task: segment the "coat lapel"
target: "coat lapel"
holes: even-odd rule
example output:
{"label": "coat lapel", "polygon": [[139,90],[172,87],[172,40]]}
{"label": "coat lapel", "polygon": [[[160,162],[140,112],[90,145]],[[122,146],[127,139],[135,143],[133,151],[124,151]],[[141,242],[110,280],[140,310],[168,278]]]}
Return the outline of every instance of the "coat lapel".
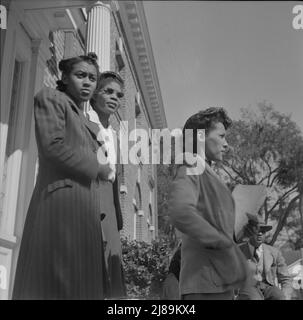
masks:
{"label": "coat lapel", "polygon": [[84,115],[83,113],[82,116],[84,119],[83,121],[86,127],[90,132],[97,141],[98,132],[99,134],[99,128],[97,124],[88,120]]}
{"label": "coat lapel", "polygon": [[66,95],[70,103],[72,109],[81,119],[85,126],[89,131],[93,138],[97,140],[97,136],[99,131],[98,125],[90,121],[84,116],[83,111],[78,108],[73,100],[67,95]]}
{"label": "coat lapel", "polygon": [[71,97],[64,92],[67,97],[68,100],[73,111],[79,115],[81,114],[79,113],[83,112],[78,108],[76,104]]}
{"label": "coat lapel", "polygon": [[206,161],[205,162],[205,170],[206,170],[221,184],[226,188],[224,189],[227,189],[229,193],[231,193],[230,189],[228,187],[222,180],[218,175]]}

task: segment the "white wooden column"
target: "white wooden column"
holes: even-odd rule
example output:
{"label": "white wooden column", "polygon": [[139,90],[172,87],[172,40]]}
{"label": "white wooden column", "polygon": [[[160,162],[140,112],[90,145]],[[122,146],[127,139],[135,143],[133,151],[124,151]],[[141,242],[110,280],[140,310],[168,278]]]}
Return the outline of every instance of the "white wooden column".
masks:
{"label": "white wooden column", "polygon": [[111,9],[108,1],[96,1],[93,5],[87,8],[88,18],[87,33],[87,37],[86,52],[95,52],[98,56],[98,62],[100,67],[100,71],[106,71],[110,70],[110,27]]}

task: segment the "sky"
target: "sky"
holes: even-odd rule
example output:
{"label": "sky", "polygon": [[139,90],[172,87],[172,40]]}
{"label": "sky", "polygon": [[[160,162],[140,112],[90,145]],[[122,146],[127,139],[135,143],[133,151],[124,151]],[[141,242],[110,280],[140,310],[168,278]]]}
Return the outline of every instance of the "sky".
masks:
{"label": "sky", "polygon": [[234,119],[239,119],[241,107],[255,108],[258,102],[266,101],[273,104],[274,108],[283,113],[290,114],[303,133],[303,29],[295,30],[292,24],[295,15],[292,11],[294,6],[303,2],[288,2],[268,1],[264,2],[244,1],[143,1],[144,7],[152,45],[166,115],[169,129],[183,126],[186,119],[199,110],[212,106],[222,106],[226,108],[230,116]]}

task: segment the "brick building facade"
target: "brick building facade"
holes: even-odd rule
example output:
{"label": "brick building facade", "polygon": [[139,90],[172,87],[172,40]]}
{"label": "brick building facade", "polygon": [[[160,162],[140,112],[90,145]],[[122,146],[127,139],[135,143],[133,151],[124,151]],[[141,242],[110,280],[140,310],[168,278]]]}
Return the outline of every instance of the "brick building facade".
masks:
{"label": "brick building facade", "polygon": [[[34,134],[33,107],[33,97],[44,85],[54,87],[60,76],[57,63],[63,58],[81,54],[87,51],[96,51],[102,71],[109,70],[118,71],[125,81],[125,95],[122,106],[112,121],[113,127],[119,132],[121,121],[127,121],[128,131],[125,125],[121,127],[125,135],[135,129],[143,128],[147,130],[166,127],[166,120],[154,60],[142,3],[138,1],[91,1],[71,0],[67,1],[57,0],[46,1],[28,0],[21,1],[7,0],[5,4],[8,11],[8,21],[7,30],[1,30],[1,135],[0,182],[1,188],[0,221],[0,299],[10,298],[20,241],[27,210],[35,182],[38,164],[37,157],[37,149]],[[144,164],[138,153],[138,164],[124,164],[120,191],[120,195],[124,225],[121,235],[129,238],[149,242],[157,237],[157,210],[156,169],[154,165]]]}

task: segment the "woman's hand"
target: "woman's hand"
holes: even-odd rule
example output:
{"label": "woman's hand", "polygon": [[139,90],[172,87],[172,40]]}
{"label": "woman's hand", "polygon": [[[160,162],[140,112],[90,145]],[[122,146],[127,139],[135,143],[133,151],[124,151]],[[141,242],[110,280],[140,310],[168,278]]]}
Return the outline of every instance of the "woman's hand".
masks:
{"label": "woman's hand", "polygon": [[112,182],[113,183],[115,179],[115,171],[112,170],[109,175],[108,177],[108,181]]}
{"label": "woman's hand", "polygon": [[109,164],[100,164],[99,162],[98,179],[101,180],[106,181],[110,181],[111,179],[110,174],[112,173],[112,169],[110,168]]}

